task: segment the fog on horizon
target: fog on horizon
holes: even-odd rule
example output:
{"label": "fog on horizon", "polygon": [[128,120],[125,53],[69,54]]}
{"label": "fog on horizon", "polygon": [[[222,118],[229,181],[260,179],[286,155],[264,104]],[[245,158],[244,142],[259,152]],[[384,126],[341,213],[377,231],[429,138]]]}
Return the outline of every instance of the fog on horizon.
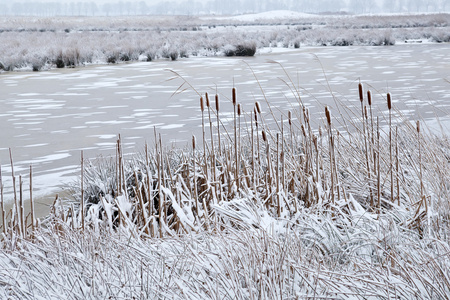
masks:
{"label": "fog on horizon", "polygon": [[103,16],[126,15],[230,15],[249,13],[256,13],[274,10],[289,10],[307,13],[339,13],[360,14],[387,13],[448,12],[450,8],[450,0],[286,0],[282,1],[266,0],[230,0],[226,1],[216,0],[184,0],[162,1],[146,1],[140,0],[128,1],[124,0],[116,1],[89,1],[85,0],[77,1],[66,0],[62,1],[49,1],[43,0],[35,1],[12,1],[0,0],[0,15],[25,16]]}

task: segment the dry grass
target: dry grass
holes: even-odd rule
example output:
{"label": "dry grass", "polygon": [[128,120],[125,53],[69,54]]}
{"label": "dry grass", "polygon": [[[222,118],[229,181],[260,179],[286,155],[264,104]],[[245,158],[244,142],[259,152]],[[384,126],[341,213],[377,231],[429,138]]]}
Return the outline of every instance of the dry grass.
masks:
{"label": "dry grass", "polygon": [[[245,112],[239,104],[239,92],[232,89],[233,121],[230,129],[221,122],[218,95],[214,109],[207,94],[200,101],[203,137],[185,149],[166,148],[155,131],[155,146],[127,159],[122,150],[120,136],[117,142],[116,158],[82,161],[82,180],[73,192],[74,200],[56,199],[51,214],[32,229],[22,209],[12,208],[4,222],[0,258],[0,295],[20,299],[63,297],[70,299],[106,298],[232,299],[321,298],[389,299],[394,298],[423,299],[448,299],[450,291],[449,157],[450,147],[448,135],[437,136],[404,119],[395,109],[395,101],[388,95],[389,114],[373,116],[370,91],[366,102],[360,86],[361,113],[341,107],[342,111],[359,118],[342,120],[326,107],[323,123],[316,127],[295,86],[286,82],[296,92],[299,109],[277,119],[273,126],[268,125],[259,102],[251,112]],[[389,119],[388,126],[380,126],[380,119]]]}

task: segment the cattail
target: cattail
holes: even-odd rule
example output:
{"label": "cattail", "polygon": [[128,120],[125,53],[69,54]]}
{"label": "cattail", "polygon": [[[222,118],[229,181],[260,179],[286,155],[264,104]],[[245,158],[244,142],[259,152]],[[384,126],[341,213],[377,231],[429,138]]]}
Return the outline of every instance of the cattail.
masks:
{"label": "cattail", "polygon": [[417,132],[420,133],[420,121],[417,121],[416,125],[417,123]]}
{"label": "cattail", "polygon": [[200,97],[200,106],[202,113],[204,110],[204,104],[203,97]]}
{"label": "cattail", "polygon": [[261,110],[260,105],[258,101],[255,102],[256,109],[259,114],[261,114]]}
{"label": "cattail", "polygon": [[304,126],[302,123],[301,128],[302,132],[304,137],[306,137],[306,131]]}
{"label": "cattail", "polygon": [[363,87],[361,83],[358,84],[359,93],[359,97],[361,102],[363,102]]}
{"label": "cattail", "polygon": [[330,112],[327,106],[325,106],[325,112],[327,120],[329,126],[331,126],[331,117]]}
{"label": "cattail", "polygon": [[367,106],[364,106],[364,111],[365,119],[368,120],[368,115]]}
{"label": "cattail", "polygon": [[389,93],[387,93],[387,101],[388,109],[391,110],[392,106],[391,98],[391,94]]}
{"label": "cattail", "polygon": [[215,102],[217,114],[217,129],[218,143],[219,153],[221,150],[221,146],[220,129],[219,112],[219,97],[217,93],[215,96]]}
{"label": "cattail", "polygon": [[288,122],[291,127],[292,125],[292,118],[291,111],[288,111]]}
{"label": "cattail", "polygon": [[236,90],[234,87],[232,90],[232,101],[234,106],[235,106],[237,102],[236,99]]}
{"label": "cattail", "polygon": [[267,137],[265,132],[263,129],[262,133],[262,137],[264,142],[266,142],[267,141]]}
{"label": "cattail", "polygon": [[390,93],[387,93],[387,103],[389,111],[389,147],[390,165],[390,169],[391,189],[391,202],[395,201],[394,200],[394,196],[393,195],[394,191],[393,172],[392,168],[393,164],[392,155],[392,111],[391,113],[392,106],[392,102]]}
{"label": "cattail", "polygon": [[208,98],[208,93],[205,93],[206,105],[209,109],[210,106],[209,97]]}
{"label": "cattail", "polygon": [[237,107],[237,112],[240,117],[241,114],[241,104],[238,104]]}
{"label": "cattail", "polygon": [[256,123],[256,127],[258,123],[257,111],[255,107],[254,112],[254,119]]}
{"label": "cattail", "polygon": [[192,137],[192,147],[194,151],[196,147],[196,139],[194,135]]}
{"label": "cattail", "polygon": [[372,104],[372,99],[370,90],[368,90],[367,93],[367,97],[369,106],[373,105]]}
{"label": "cattail", "polygon": [[219,97],[216,93],[215,98],[216,111],[219,112]]}

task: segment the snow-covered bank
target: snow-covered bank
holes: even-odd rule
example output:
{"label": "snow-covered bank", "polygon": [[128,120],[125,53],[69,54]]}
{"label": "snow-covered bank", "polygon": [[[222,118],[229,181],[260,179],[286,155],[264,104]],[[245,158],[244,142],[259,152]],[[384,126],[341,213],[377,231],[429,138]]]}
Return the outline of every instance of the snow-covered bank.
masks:
{"label": "snow-covered bank", "polygon": [[415,40],[423,40],[433,42],[450,42],[450,35],[448,30],[450,14],[395,16],[337,16],[329,17],[297,14],[283,11],[274,13],[275,19],[256,19],[268,17],[271,13],[247,17],[243,16],[224,19],[172,18],[151,18],[139,17],[134,19],[126,18],[111,19],[93,18],[72,18],[53,20],[34,18],[23,18],[19,20],[11,18],[5,18],[0,34],[0,71],[4,70],[8,71],[24,69],[38,71],[44,69],[70,67],[99,63],[114,63],[130,61],[164,59],[173,60],[189,56],[218,56],[226,54],[227,48],[240,46],[261,48],[275,46],[286,48],[296,48],[303,46],[393,45],[396,41]]}

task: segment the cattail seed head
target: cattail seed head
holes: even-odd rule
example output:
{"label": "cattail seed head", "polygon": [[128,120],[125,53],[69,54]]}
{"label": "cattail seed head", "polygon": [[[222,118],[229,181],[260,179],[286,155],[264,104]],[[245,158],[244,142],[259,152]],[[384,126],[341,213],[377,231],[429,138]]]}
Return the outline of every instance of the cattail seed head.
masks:
{"label": "cattail seed head", "polygon": [[368,115],[367,106],[364,106],[365,118],[368,119]]}
{"label": "cattail seed head", "polygon": [[262,133],[262,137],[264,142],[266,142],[267,141],[267,137],[265,132],[263,129]]}
{"label": "cattail seed head", "polygon": [[325,106],[325,112],[327,120],[328,125],[332,126],[331,125],[331,117],[330,112],[327,106]]}
{"label": "cattail seed head", "polygon": [[200,106],[202,113],[204,110],[204,104],[203,97],[200,97]]}
{"label": "cattail seed head", "polygon": [[194,135],[192,137],[192,145],[194,151],[196,147],[196,139]]}
{"label": "cattail seed head", "polygon": [[420,121],[417,121],[416,125],[417,123],[417,132],[420,133]]}
{"label": "cattail seed head", "polygon": [[261,110],[260,105],[258,101],[255,102],[256,109],[259,114],[261,114]]}
{"label": "cattail seed head", "polygon": [[288,120],[290,127],[292,124],[292,118],[291,111],[288,111]]}
{"label": "cattail seed head", "polygon": [[236,99],[236,90],[234,87],[232,90],[232,101],[234,106],[235,106],[237,102]]}
{"label": "cattail seed head", "polygon": [[367,92],[368,103],[370,107],[372,104],[372,102],[371,93],[369,89]]}
{"label": "cattail seed head", "polygon": [[358,84],[359,94],[360,102],[363,102],[363,87],[361,83]]}
{"label": "cattail seed head", "polygon": [[210,106],[209,97],[208,98],[208,93],[205,93],[206,105],[209,109]]}
{"label": "cattail seed head", "polygon": [[240,117],[241,114],[241,104],[238,104],[237,107],[237,112]]}
{"label": "cattail seed head", "polygon": [[391,98],[391,94],[389,93],[387,93],[387,101],[388,109],[391,110],[392,106]]}
{"label": "cattail seed head", "polygon": [[304,125],[301,125],[302,132],[304,137],[306,137],[306,133]]}
{"label": "cattail seed head", "polygon": [[216,111],[218,112],[219,110],[219,97],[216,93],[215,98]]}

